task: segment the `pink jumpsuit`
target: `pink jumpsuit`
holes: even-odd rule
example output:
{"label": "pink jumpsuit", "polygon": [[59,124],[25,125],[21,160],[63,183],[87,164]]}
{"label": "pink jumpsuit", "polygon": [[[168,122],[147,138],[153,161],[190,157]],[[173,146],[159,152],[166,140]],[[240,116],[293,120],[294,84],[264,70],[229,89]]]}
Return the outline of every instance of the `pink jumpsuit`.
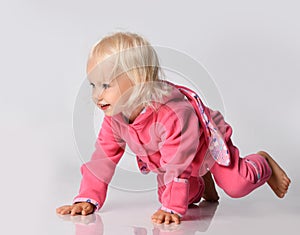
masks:
{"label": "pink jumpsuit", "polygon": [[[87,201],[94,204],[97,209],[101,209],[106,197],[107,187],[114,173],[117,164],[123,155],[126,143],[136,155],[141,171],[145,173],[152,171],[157,173],[158,191],[159,200],[162,205],[161,209],[182,216],[186,213],[189,204],[197,202],[201,199],[205,188],[200,172],[203,172],[203,165],[208,146],[205,140],[203,127],[199,124],[199,120],[192,105],[186,100],[184,95],[177,89],[173,89],[172,93],[160,103],[154,103],[154,107],[147,107],[131,124],[127,123],[121,113],[112,117],[105,117],[95,145],[95,150],[90,161],[81,166],[82,179],[79,194],[75,197],[74,202]],[[218,186],[224,190],[230,197],[243,197],[266,182],[272,173],[267,161],[260,155],[254,154],[241,158],[238,150],[232,143],[231,139],[232,129],[224,120],[223,116],[218,112],[210,110],[209,114],[214,121],[228,148],[230,157],[230,166],[224,166],[217,163],[213,164],[210,169]]]}

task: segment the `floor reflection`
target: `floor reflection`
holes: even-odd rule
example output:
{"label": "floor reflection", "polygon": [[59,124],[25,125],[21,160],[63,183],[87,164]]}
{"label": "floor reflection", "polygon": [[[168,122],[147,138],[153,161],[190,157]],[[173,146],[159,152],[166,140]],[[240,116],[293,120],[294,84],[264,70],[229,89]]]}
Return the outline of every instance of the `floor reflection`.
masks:
{"label": "floor reflection", "polygon": [[[190,207],[181,224],[177,225],[173,223],[168,225],[162,224],[153,224],[153,228],[151,229],[152,235],[193,235],[197,232],[203,232],[207,231],[215,214],[217,208],[219,203],[214,203],[203,201],[197,205],[194,205]],[[81,216],[59,215],[59,217],[65,221],[69,221],[75,223],[75,235],[104,235],[104,226],[100,215],[96,213],[86,216]],[[142,227],[132,226],[133,231],[132,231],[134,235],[147,235],[147,228]]]}
{"label": "floor reflection", "polygon": [[78,216],[64,215],[59,215],[59,217],[63,219],[65,221],[70,221],[74,223],[75,225],[75,234],[78,235],[103,235],[104,233],[104,229],[101,217],[96,213],[87,216],[83,216],[79,215]]}

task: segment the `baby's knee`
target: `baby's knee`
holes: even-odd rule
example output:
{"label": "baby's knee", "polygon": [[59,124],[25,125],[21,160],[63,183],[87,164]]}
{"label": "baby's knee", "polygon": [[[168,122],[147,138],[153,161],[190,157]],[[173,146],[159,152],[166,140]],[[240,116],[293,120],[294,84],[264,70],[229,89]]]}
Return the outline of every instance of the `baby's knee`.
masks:
{"label": "baby's knee", "polygon": [[223,189],[226,194],[232,198],[239,198],[243,197],[249,193],[248,190],[246,190],[240,187],[229,187],[231,188]]}
{"label": "baby's knee", "polygon": [[[240,198],[245,196],[252,192],[254,189],[261,185],[261,183],[253,183],[255,182],[251,179],[247,179],[242,177],[237,177],[239,178],[232,179],[231,184],[226,187],[223,188],[224,192],[229,196],[233,198]],[[234,182],[236,183],[233,183]]]}

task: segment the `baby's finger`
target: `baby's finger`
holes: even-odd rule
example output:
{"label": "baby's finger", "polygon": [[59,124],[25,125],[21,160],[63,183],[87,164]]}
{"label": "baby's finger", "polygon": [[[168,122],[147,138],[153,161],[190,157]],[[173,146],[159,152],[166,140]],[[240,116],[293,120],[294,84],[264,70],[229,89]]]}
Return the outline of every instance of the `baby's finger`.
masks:
{"label": "baby's finger", "polygon": [[86,215],[91,214],[94,210],[94,206],[91,204],[87,204],[89,205],[85,206],[82,212],[82,215]]}
{"label": "baby's finger", "polygon": [[151,218],[153,219],[157,219],[158,215],[157,213],[154,213]]}
{"label": "baby's finger", "polygon": [[169,215],[167,215],[166,214],[165,219],[164,223],[166,224],[169,224],[172,219],[173,218]]}
{"label": "baby's finger", "polygon": [[75,204],[72,209],[71,212],[71,214],[72,216],[78,214],[76,213],[81,213],[83,209],[82,206],[78,205]]}
{"label": "baby's finger", "polygon": [[56,211],[57,213],[63,215],[67,214],[71,212],[71,206],[63,206],[56,209]]}
{"label": "baby's finger", "polygon": [[176,224],[180,224],[180,219],[178,215],[173,214],[171,215],[172,217],[172,222],[173,220]]}
{"label": "baby's finger", "polygon": [[83,215],[87,215],[91,213],[92,212],[90,208],[86,208],[82,210],[81,214]]}
{"label": "baby's finger", "polygon": [[152,215],[151,220],[152,218],[152,222],[157,223],[162,223],[164,221],[165,215],[164,217],[164,212],[163,212],[160,210],[156,212]]}
{"label": "baby's finger", "polygon": [[58,207],[60,208],[56,208],[56,213],[60,214],[63,209],[63,207]]}
{"label": "baby's finger", "polygon": [[165,217],[161,215],[157,215],[156,213],[156,215],[152,217],[152,221],[156,223],[162,223],[162,222],[164,218]]}

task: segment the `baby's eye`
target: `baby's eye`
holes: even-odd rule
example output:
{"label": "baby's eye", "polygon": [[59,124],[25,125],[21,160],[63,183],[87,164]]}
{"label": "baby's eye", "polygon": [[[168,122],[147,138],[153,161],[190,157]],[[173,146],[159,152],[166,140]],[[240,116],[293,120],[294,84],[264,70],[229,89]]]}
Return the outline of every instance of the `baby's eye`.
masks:
{"label": "baby's eye", "polygon": [[104,89],[107,89],[111,86],[108,84],[104,84],[102,85]]}
{"label": "baby's eye", "polygon": [[92,87],[93,89],[95,86],[95,84],[91,83],[90,84]]}

